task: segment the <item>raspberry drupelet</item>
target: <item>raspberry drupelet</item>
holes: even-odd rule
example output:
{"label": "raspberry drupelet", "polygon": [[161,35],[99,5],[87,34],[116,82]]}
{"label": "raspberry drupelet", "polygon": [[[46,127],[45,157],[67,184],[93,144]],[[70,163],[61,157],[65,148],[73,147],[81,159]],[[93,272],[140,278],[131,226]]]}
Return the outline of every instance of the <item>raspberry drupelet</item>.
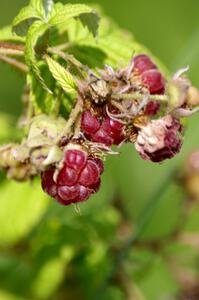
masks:
{"label": "raspberry drupelet", "polygon": [[69,149],[65,151],[64,158],[64,164],[55,179],[55,168],[44,171],[42,175],[42,187],[45,192],[55,199],[60,203],[64,205],[68,205],[72,203],[76,203],[86,201],[91,195],[99,190],[100,186],[100,177],[104,170],[103,163],[99,158],[94,158],[88,155],[85,151],[81,149]]}

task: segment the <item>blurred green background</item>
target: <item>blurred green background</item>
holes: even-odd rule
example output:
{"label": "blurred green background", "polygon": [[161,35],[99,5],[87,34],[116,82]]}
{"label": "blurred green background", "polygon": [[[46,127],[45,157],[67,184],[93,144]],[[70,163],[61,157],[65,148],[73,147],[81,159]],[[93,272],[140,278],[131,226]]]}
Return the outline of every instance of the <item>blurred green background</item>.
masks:
{"label": "blurred green background", "polygon": [[[114,299],[143,300],[162,300],[175,299],[179,284],[164,257],[153,250],[135,247],[129,250],[124,259],[123,267],[128,278],[121,279],[120,274],[116,274],[113,280],[104,286],[104,281],[114,265],[113,257],[107,249],[121,246],[126,238],[131,237],[135,223],[140,221],[140,215],[147,203],[159,202],[141,239],[151,241],[162,240],[174,231],[181,215],[184,196],[180,188],[170,180],[172,170],[181,163],[192,149],[199,148],[198,123],[199,116],[195,115],[189,122],[182,151],[177,158],[159,165],[155,165],[140,160],[131,146],[124,146],[121,156],[108,159],[101,192],[81,207],[81,217],[76,213],[73,207],[62,208],[45,197],[37,183],[25,184],[8,183],[2,178],[0,201],[0,300],[28,299],[81,300],[99,299],[108,300]],[[133,33],[137,40],[150,49],[168,68],[172,72],[181,67],[190,66],[189,77],[199,88],[199,2],[194,0],[169,0],[165,1],[131,0],[120,1],[110,0],[97,1],[107,15],[112,17],[121,27]],[[15,117],[22,111],[21,94],[23,87],[23,77],[6,65],[0,62],[0,111]],[[174,259],[198,276],[198,264],[197,251],[184,246],[173,243],[164,249],[165,255],[171,252]],[[8,0],[0,2],[0,27],[9,24],[21,7],[28,2],[24,0]],[[192,215],[183,230],[197,233],[199,229],[199,207],[196,205]],[[4,128],[2,124],[0,131],[3,135]],[[144,211],[150,211],[151,205]],[[126,292],[126,283],[130,286]],[[133,289],[130,295],[129,289]]]}

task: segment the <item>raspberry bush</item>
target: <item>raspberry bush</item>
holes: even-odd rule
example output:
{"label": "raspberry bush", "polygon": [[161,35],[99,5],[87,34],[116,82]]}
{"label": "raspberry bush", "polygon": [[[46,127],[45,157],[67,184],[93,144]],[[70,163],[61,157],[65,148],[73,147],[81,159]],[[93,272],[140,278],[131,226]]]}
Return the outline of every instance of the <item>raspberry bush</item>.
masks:
{"label": "raspberry bush", "polygon": [[[62,4],[47,0],[32,0],[14,19],[12,26],[0,30],[0,59],[20,71],[26,82],[23,95],[24,108],[17,125],[19,129],[9,128],[9,122],[0,121],[0,169],[9,179],[0,178],[2,185],[0,219],[1,232],[6,228],[5,233],[0,236],[0,244],[5,260],[0,258],[0,276],[14,278],[12,285],[18,289],[17,296],[23,299],[65,299],[67,294],[68,299],[125,299],[130,298],[152,300],[167,299],[178,290],[189,297],[198,287],[197,270],[189,273],[184,271],[191,262],[184,262],[186,250],[180,244],[197,247],[191,257],[198,259],[197,237],[182,232],[198,201],[198,152],[191,154],[184,168],[167,174],[167,166],[175,166],[177,160],[172,159],[182,152],[183,142],[187,145],[191,130],[187,131],[187,119],[198,110],[199,93],[187,76],[187,67],[171,75],[150,52],[105,17],[91,7],[83,4]],[[0,282],[0,299],[2,286],[10,291],[10,286]],[[8,128],[9,134],[1,134],[4,129],[4,122]],[[195,218],[190,227],[197,224]],[[187,275],[190,285],[187,287]],[[4,249],[9,249],[5,256]],[[165,285],[159,284],[160,279]]]}

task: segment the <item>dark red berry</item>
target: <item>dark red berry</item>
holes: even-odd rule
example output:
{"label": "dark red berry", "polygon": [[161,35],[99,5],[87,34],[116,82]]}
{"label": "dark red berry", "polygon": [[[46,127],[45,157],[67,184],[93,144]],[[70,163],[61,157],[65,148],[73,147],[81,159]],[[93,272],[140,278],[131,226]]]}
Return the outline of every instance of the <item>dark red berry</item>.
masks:
{"label": "dark red berry", "polygon": [[157,70],[147,70],[149,71],[145,71],[141,76],[141,78],[142,84],[143,84],[148,88],[150,93],[152,94],[157,93],[163,89],[164,89],[165,83],[165,81],[163,77],[159,71]]}
{"label": "dark red berry", "polygon": [[53,168],[42,173],[42,187],[45,192],[55,199],[60,203],[64,205],[68,205],[72,203],[76,203],[84,201],[88,199],[91,195],[99,190],[100,186],[100,176],[104,169],[103,162],[98,158],[89,157],[86,152],[82,150],[72,149],[68,149],[65,153],[64,166],[58,173],[56,181],[53,179],[55,171]]}
{"label": "dark red berry", "polygon": [[134,66],[134,71],[138,73],[140,75],[144,72],[148,70],[155,69],[157,69],[156,65],[155,65],[147,55],[143,54],[139,55],[138,55],[133,58]]}
{"label": "dark red berry", "polygon": [[88,186],[95,184],[99,179],[100,175],[100,171],[98,165],[94,161],[90,160],[88,160],[86,165],[82,171],[80,175],[79,182],[81,185]]}
{"label": "dark red berry", "polygon": [[74,149],[76,150],[67,150],[65,154],[65,162],[67,166],[78,171],[81,171],[85,165],[86,164],[87,156],[85,152],[78,150]]}
{"label": "dark red berry", "polygon": [[89,135],[95,133],[100,127],[100,123],[97,117],[93,116],[90,111],[86,111],[82,114],[81,127],[82,131],[87,134]]}

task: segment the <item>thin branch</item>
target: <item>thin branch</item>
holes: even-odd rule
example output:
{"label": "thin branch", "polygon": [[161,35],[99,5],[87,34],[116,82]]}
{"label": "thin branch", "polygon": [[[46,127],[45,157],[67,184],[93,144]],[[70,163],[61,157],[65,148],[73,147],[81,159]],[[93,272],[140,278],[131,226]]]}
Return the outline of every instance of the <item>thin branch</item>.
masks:
{"label": "thin branch", "polygon": [[68,135],[71,131],[72,126],[73,126],[78,119],[80,112],[81,114],[82,108],[82,104],[80,100],[78,98],[76,105],[72,111],[65,127],[61,133],[58,137],[56,141],[57,144],[59,144],[60,140],[64,137]]}
{"label": "thin branch", "polygon": [[62,51],[68,48],[73,46],[74,44],[75,43],[68,42],[63,44],[62,44],[55,46],[57,47],[52,47],[51,50]]}
{"label": "thin branch", "polygon": [[12,55],[23,56],[24,54],[24,46],[22,45],[13,44],[5,42],[0,42],[0,54],[8,55]]}
{"label": "thin branch", "polygon": [[[136,92],[135,93],[127,94],[114,94],[110,97],[113,99],[117,101],[124,100],[143,100],[144,95],[140,93]],[[151,100],[158,101],[167,102],[168,100],[168,96],[166,95],[149,95],[149,99]]]}
{"label": "thin branch", "polygon": [[0,60],[5,62],[11,65],[17,69],[25,73],[29,72],[28,71],[28,67],[24,64],[23,63],[16,60],[12,58],[8,57],[5,55],[0,54]]}

